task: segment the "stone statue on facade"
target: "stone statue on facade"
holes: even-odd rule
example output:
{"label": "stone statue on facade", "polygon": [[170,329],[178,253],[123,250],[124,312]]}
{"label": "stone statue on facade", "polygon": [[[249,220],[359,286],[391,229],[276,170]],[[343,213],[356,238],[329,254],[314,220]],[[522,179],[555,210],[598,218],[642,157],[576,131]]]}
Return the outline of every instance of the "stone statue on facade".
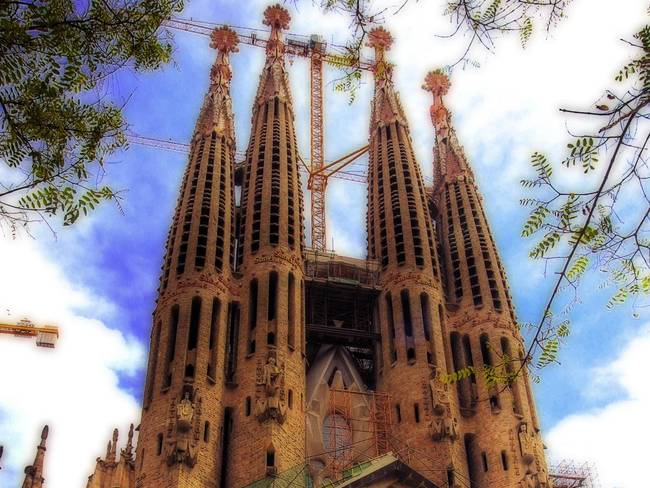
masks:
{"label": "stone statue on facade", "polygon": [[543,488],[539,481],[539,478],[536,472],[532,471],[529,467],[520,483],[520,488]]}
{"label": "stone statue on facade", "polygon": [[522,422],[518,428],[518,435],[522,460],[525,465],[529,465],[533,462],[535,458],[534,453],[534,441],[528,429],[528,426],[526,422]]}
{"label": "stone statue on facade", "polygon": [[278,364],[277,357],[274,351],[269,352],[265,365],[258,366],[257,379],[256,412],[258,420],[262,422],[270,419],[274,419],[280,423],[284,422],[286,414],[286,409],[284,401],[284,365]]}
{"label": "stone statue on facade", "polygon": [[201,400],[198,395],[198,391],[185,390],[182,399],[177,405],[172,401],[170,424],[168,430],[168,439],[169,451],[167,457],[167,463],[170,465],[183,463],[190,467],[195,465],[197,458],[197,446],[198,442],[200,409]]}
{"label": "stone statue on facade", "polygon": [[451,414],[449,403],[449,397],[448,386],[442,382],[439,378],[435,377],[429,381],[431,397],[433,418],[430,424],[430,431],[432,438],[436,441],[440,441],[447,438],[453,441],[458,437],[457,431],[458,421]]}

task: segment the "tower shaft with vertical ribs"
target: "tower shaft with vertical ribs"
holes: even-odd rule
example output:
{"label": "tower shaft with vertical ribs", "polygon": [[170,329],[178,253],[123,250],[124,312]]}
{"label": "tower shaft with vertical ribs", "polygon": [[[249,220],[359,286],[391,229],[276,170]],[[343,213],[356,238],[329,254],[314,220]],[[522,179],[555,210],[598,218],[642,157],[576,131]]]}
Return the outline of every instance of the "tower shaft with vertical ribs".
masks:
{"label": "tower shaft with vertical ribs", "polygon": [[240,331],[236,344],[237,366],[229,393],[234,428],[230,442],[227,486],[245,486],[255,481],[284,471],[304,461],[304,415],[301,401],[305,378],[302,313],[303,263],[302,191],[299,177],[293,106],[284,60],[284,44],[280,30],[288,28],[289,13],[277,5],[265,9],[265,22],[272,30],[267,46],[266,62],[261,75],[253,108],[251,135],[246,156],[242,194],[240,232],[242,307]]}
{"label": "tower shaft with vertical ribs", "polygon": [[234,216],[234,125],[230,94],[231,71],[227,55],[236,50],[237,38],[233,31],[224,28],[214,31],[211,45],[219,51],[210,76],[210,86],[199,115],[191,145],[190,155],[168,239],[158,301],[153,316],[150,352],[137,453],[137,487],[161,488],[205,486],[216,488],[222,460],[206,447],[217,440],[222,429],[224,404],[224,369],[227,329],[233,302],[238,296],[237,283],[233,280]]}
{"label": "tower shaft with vertical ribs", "polygon": [[[498,368],[504,378],[520,369],[523,353],[523,342],[518,330],[516,319],[503,268],[492,236],[472,170],[458,141],[451,123],[451,117],[442,100],[450,85],[444,73],[433,71],[427,76],[424,87],[434,95],[430,113],[435,130],[434,163],[435,184],[432,199],[432,207],[437,220],[443,250],[450,333],[448,340],[452,355],[453,369],[457,371],[469,367],[479,371],[485,368]],[[515,486],[521,481],[526,486],[548,486],[548,473],[530,383],[524,366],[519,376],[505,385],[488,385],[485,376],[477,373],[458,381],[455,386],[461,415],[460,426],[471,481],[476,487]]]}
{"label": "tower shaft with vertical ribs", "polygon": [[456,401],[440,378],[450,372],[446,347],[444,303],[434,234],[422,177],[413,151],[408,123],[391,78],[392,67],[385,58],[385,52],[392,42],[390,34],[380,27],[370,32],[370,44],[375,50],[375,94],[372,104],[369,145],[368,214],[368,255],[380,261],[381,267],[380,275],[381,291],[378,302],[379,327],[382,334],[382,365],[378,377],[378,388],[389,392],[395,400],[395,418],[401,424],[395,434],[396,449],[403,445],[427,454],[413,457],[412,468],[423,471],[430,470],[433,463],[443,468],[429,474],[432,480],[442,487],[447,480],[447,470],[464,470],[453,424],[458,415]]}

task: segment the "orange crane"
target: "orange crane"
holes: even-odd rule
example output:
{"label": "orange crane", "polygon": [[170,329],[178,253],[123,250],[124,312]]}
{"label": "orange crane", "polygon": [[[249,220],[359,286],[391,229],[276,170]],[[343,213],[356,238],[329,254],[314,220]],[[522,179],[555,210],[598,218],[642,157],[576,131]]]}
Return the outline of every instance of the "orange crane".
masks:
{"label": "orange crane", "polygon": [[36,337],[36,345],[39,347],[54,348],[59,336],[59,331],[57,327],[47,325],[39,327],[35,326],[32,322],[26,319],[23,319],[16,324],[12,324],[0,323],[0,334],[8,334],[17,337]]}
{"label": "orange crane", "polygon": [[[188,143],[145,136],[137,133],[129,132],[126,139],[131,143],[163,150],[185,154],[189,154],[190,146]],[[367,177],[365,167],[355,169],[339,170],[338,167],[336,172],[330,172],[326,175],[333,178],[364,184],[367,182]],[[301,173],[311,177],[311,166],[300,157],[300,164],[299,169]],[[239,159],[236,163],[236,171],[242,168],[245,156],[245,152],[241,151],[237,151],[235,156]],[[338,160],[334,162],[328,162],[322,169],[327,170],[332,164],[338,164]]]}
{"label": "orange crane", "polygon": [[[352,60],[345,56],[327,51],[326,43],[320,36],[314,35],[307,37],[288,34],[285,52],[289,54],[310,59],[310,164],[301,161],[308,174],[308,188],[311,192],[311,247],[317,251],[326,251],[327,242],[326,235],[326,218],[325,195],[329,177],[339,172],[366,153],[368,149],[367,145],[348,154],[327,165],[324,157],[323,62],[339,67],[345,66],[363,70],[372,70],[372,62],[360,59]],[[191,32],[209,37],[214,27],[225,25],[187,19],[173,18],[165,22],[166,27]],[[227,26],[236,31],[242,43],[257,47],[266,48],[267,40],[258,36],[258,32],[267,32],[255,29]]]}

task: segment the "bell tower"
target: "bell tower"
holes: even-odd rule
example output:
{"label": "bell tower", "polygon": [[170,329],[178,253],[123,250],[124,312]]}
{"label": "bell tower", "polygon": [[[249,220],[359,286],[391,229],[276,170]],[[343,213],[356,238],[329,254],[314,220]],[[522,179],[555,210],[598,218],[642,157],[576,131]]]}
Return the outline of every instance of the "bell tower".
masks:
{"label": "bell tower", "polygon": [[[451,87],[447,76],[437,70],[427,75],[423,88],[434,95],[430,113],[435,132],[433,205],[443,251],[449,320],[446,340],[451,348],[453,370],[495,368],[506,378],[518,370],[523,356],[524,344],[518,328],[505,274],[488,223],[473,173],[451,123],[451,116],[442,99]],[[460,411],[459,434],[464,445],[470,481],[475,487],[509,486],[548,486],[548,476],[539,426],[529,379],[523,366],[520,374],[506,384],[488,385],[483,374],[473,374],[458,381],[454,386]]]}
{"label": "bell tower", "polygon": [[168,239],[157,304],[153,316],[150,351],[137,452],[136,483],[139,488],[217,487],[221,468],[216,446],[223,418],[224,376],[227,312],[231,300],[238,292],[233,277],[234,186],[233,181],[235,143],[230,91],[231,70],[228,58],[236,49],[238,39],[234,31],[224,27],[213,31],[211,46],[219,52],[210,74],[210,85],[202,106],[191,143],[190,155]]}
{"label": "bell tower", "polygon": [[[458,447],[456,423],[459,415],[455,398],[440,378],[450,370],[450,354],[445,345],[446,327],[445,310],[432,220],[428,211],[427,198],[419,167],[414,155],[408,122],[392,80],[392,66],[386,59],[386,52],[392,44],[392,37],[384,28],[376,28],[369,33],[369,44],[375,51],[374,77],[375,91],[372,104],[369,147],[368,206],[368,256],[379,261],[381,294],[378,298],[378,312],[382,346],[382,365],[378,377],[378,389],[389,393],[394,400],[393,417],[396,442],[425,453],[412,465],[442,487],[447,481],[449,473],[463,469],[462,452]],[[432,465],[441,468],[431,473]]]}
{"label": "bell tower", "polygon": [[252,112],[252,129],[245,160],[241,202],[240,239],[239,247],[242,299],[240,327],[236,341],[236,368],[229,379],[229,401],[232,423],[228,445],[228,474],[226,486],[241,487],[270,476],[285,472],[304,463],[305,425],[303,402],[305,379],[303,312],[304,293],[303,274],[303,250],[302,192],[298,169],[298,156],[294,123],[294,110],[284,57],[285,47],[281,31],[288,28],[290,20],[289,12],[278,4],[267,8],[264,13],[264,22],[271,30],[266,49],[266,62],[261,74]]}

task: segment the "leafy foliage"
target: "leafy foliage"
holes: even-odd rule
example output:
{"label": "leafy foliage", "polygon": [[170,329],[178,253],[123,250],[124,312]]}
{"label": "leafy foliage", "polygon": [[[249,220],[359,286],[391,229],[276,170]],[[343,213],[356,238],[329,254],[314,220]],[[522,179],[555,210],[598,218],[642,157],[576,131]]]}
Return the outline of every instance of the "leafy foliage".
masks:
{"label": "leafy foliage", "polygon": [[106,100],[101,91],[103,84],[117,70],[127,68],[142,71],[156,69],[171,58],[170,36],[160,29],[162,22],[183,6],[180,0],[139,0],[135,1],[105,0],[87,3],[62,0],[0,2],[0,164],[5,165],[6,181],[0,181],[0,223],[8,224],[15,230],[16,226],[58,215],[67,226],[93,210],[103,201],[118,201],[118,192],[96,182],[102,175],[106,157],[117,149],[126,146],[125,123],[121,108]]}
{"label": "leafy foliage", "polygon": [[[566,155],[559,166],[563,170],[554,173],[555,166],[543,155],[537,152],[531,156],[531,168],[536,177],[520,181],[522,186],[534,194],[521,199],[521,205],[533,208],[523,226],[522,237],[534,237],[545,231],[533,245],[529,255],[535,259],[547,259],[549,263],[563,263],[556,273],[556,285],[543,315],[534,330],[534,339],[523,361],[537,356],[536,366],[541,367],[556,362],[561,343],[570,333],[569,315],[573,306],[579,301],[578,286],[591,269],[605,276],[599,289],[613,288],[606,306],[610,309],[633,300],[633,306],[638,306],[638,300],[650,294],[650,227],[648,222],[650,215],[650,168],[647,163],[648,143],[650,139],[650,26],[646,25],[634,37],[636,42],[628,42],[639,54],[619,70],[614,80],[625,85],[623,89],[606,91],[603,97],[605,101],[588,110],[562,110],[576,116],[601,121],[599,130],[592,134],[574,135],[566,147]],[[557,315],[552,313],[555,298],[567,290],[573,290],[573,294]],[[566,172],[580,167],[583,178],[566,183]]]}
{"label": "leafy foliage", "polygon": [[[563,17],[566,6],[572,0],[489,0],[477,2],[470,0],[448,0],[443,14],[451,19],[453,30],[451,36],[465,35],[469,41],[457,61],[451,64],[450,69],[459,64],[478,67],[479,63],[471,57],[471,50],[477,46],[491,51],[495,48],[494,37],[514,34],[519,36],[522,47],[526,47],[534,32],[537,20],[541,20],[547,32]],[[350,30],[352,34],[347,44],[342,50],[341,55],[329,60],[331,64],[343,70],[342,77],[334,84],[335,90],[350,93],[350,102],[354,101],[361,79],[361,72],[358,65],[367,35],[373,27],[384,23],[387,16],[397,15],[410,3],[418,2],[407,0],[388,7],[375,0],[321,0],[320,4],[325,12],[339,13],[348,16],[351,20]]]}

